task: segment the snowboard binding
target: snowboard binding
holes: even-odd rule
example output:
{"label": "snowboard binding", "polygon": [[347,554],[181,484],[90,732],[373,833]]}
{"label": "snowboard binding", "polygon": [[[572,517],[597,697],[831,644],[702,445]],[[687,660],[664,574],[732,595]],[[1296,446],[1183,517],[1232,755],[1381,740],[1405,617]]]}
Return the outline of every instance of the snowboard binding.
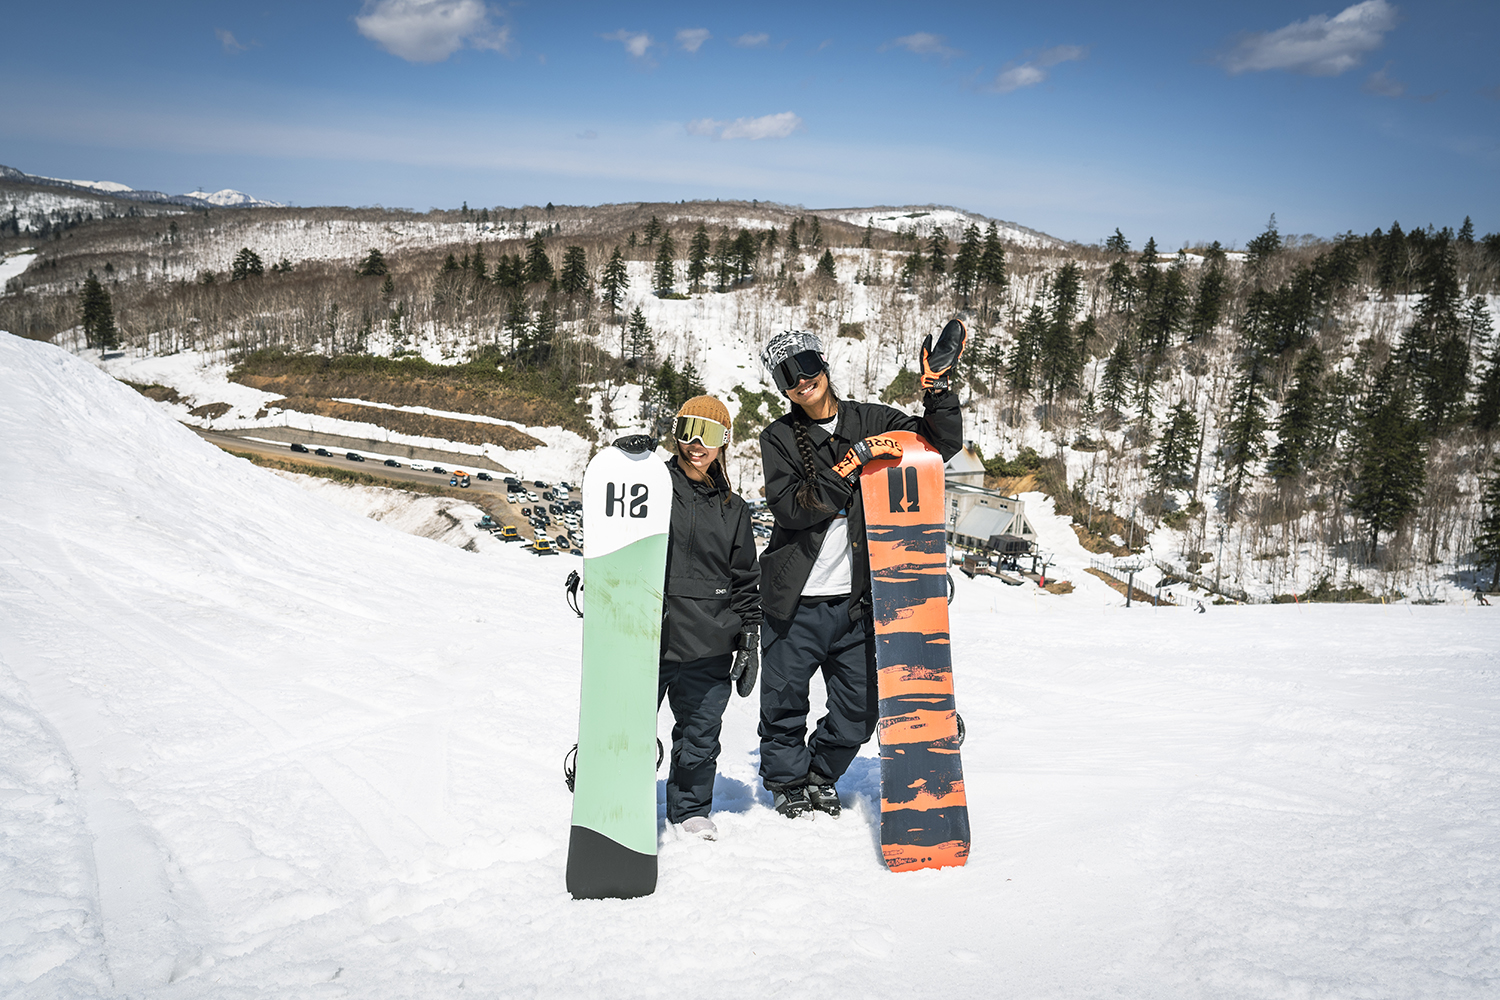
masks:
{"label": "snowboard binding", "polygon": [[629,454],[648,454],[654,451],[657,445],[657,440],[645,434],[621,436],[613,442],[613,446]]}

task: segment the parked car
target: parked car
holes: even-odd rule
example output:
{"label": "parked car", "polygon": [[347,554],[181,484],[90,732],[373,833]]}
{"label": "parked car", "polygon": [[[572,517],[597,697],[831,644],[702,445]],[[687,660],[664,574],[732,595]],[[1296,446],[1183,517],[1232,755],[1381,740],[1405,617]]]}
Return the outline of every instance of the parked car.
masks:
{"label": "parked car", "polygon": [[521,507],[521,515],[529,520],[532,516],[532,509],[529,507]]}
{"label": "parked car", "polygon": [[506,493],[506,501],[512,504],[516,504],[519,502],[518,495],[514,493]]}
{"label": "parked car", "polygon": [[492,481],[493,478],[488,472],[481,471],[476,474],[476,478],[482,481]]}
{"label": "parked car", "polygon": [[449,484],[451,486],[458,486],[459,482],[456,477],[451,477]]}
{"label": "parked car", "polygon": [[363,456],[355,452],[346,452],[346,460],[361,462],[365,461]]}
{"label": "parked car", "polygon": [[527,496],[530,502],[534,503],[534,504],[539,502],[540,498],[537,493],[531,491],[527,491]]}
{"label": "parked car", "polygon": [[327,457],[332,457],[332,453],[324,448],[320,447],[316,449],[315,455]]}
{"label": "parked car", "polygon": [[308,447],[299,443],[293,443],[290,447],[292,452],[308,453],[309,451]]}
{"label": "parked car", "polygon": [[401,463],[393,459],[387,459],[383,462],[385,466],[399,468]]}
{"label": "parked car", "polygon": [[469,476],[460,477],[459,484],[460,488],[468,488],[471,484]]}
{"label": "parked car", "polygon": [[409,466],[412,471],[428,471],[428,468],[423,462],[412,461]]}
{"label": "parked car", "polygon": [[433,473],[441,475],[447,474],[447,471],[440,466],[434,465],[431,470]]}

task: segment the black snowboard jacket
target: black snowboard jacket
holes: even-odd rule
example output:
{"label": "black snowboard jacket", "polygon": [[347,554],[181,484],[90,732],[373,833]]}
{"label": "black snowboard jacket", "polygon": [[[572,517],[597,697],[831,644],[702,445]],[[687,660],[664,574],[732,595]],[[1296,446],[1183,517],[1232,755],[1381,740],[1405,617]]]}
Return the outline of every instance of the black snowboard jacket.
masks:
{"label": "black snowboard jacket", "polygon": [[832,471],[854,442],[875,434],[897,430],[917,432],[940,452],[945,462],[962,448],[963,436],[961,407],[954,392],[924,394],[924,416],[916,417],[887,405],[839,400],[838,417],[831,435],[813,447],[818,495],[830,510],[820,511],[801,506],[795,497],[806,476],[792,425],[797,409],[770,424],[760,435],[767,502],[776,520],[771,539],[761,558],[764,615],[785,622],[794,616],[803,588],[820,551],[825,534],[836,510],[847,509],[853,561],[850,618],[860,618],[869,608],[869,562],[865,542],[865,524],[860,490]]}
{"label": "black snowboard jacket", "polygon": [[749,510],[743,499],[723,485],[710,485],[689,479],[674,458],[667,461],[673,484],[673,501],[669,534],[662,634],[662,660],[682,662],[735,652],[740,632],[761,622],[758,564]]}

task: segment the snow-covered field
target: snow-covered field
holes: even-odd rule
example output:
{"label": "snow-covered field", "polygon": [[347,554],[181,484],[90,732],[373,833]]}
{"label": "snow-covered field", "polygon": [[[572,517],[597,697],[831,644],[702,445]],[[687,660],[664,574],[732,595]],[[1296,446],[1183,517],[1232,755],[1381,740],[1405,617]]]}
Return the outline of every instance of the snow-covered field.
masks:
{"label": "snow-covered field", "polygon": [[958,576],[952,629],[974,847],[966,869],[893,875],[882,870],[877,846],[878,760],[868,746],[842,781],[844,816],[784,821],[757,785],[754,699],[730,705],[716,802],[720,841],[683,840],[663,826],[658,892],[638,901],[573,902],[562,883],[570,808],[559,765],[575,734],[579,631],[560,587],[572,558],[539,559],[514,548],[471,552],[398,532],[206,445],[154,404],[59,348],[0,335],[0,844],[0,996],[51,997],[716,997],[1491,997],[1500,976],[1500,608],[1275,606],[1124,610],[1119,596],[1086,576],[1061,524],[1036,503],[1030,512],[1079,590],[1065,597]]}

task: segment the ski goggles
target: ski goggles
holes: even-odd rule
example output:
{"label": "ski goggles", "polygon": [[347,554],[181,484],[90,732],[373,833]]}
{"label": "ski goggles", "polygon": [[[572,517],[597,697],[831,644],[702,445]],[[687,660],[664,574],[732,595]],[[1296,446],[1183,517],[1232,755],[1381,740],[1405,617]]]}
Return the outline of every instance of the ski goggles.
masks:
{"label": "ski goggles", "polygon": [[723,424],[705,417],[693,416],[678,416],[675,426],[675,437],[681,444],[687,444],[696,439],[706,448],[718,448],[725,445],[729,437],[729,429]]}
{"label": "ski goggles", "polygon": [[803,380],[813,378],[823,373],[827,368],[822,356],[816,351],[806,350],[795,354],[771,368],[773,378],[779,389],[784,393],[788,392]]}

